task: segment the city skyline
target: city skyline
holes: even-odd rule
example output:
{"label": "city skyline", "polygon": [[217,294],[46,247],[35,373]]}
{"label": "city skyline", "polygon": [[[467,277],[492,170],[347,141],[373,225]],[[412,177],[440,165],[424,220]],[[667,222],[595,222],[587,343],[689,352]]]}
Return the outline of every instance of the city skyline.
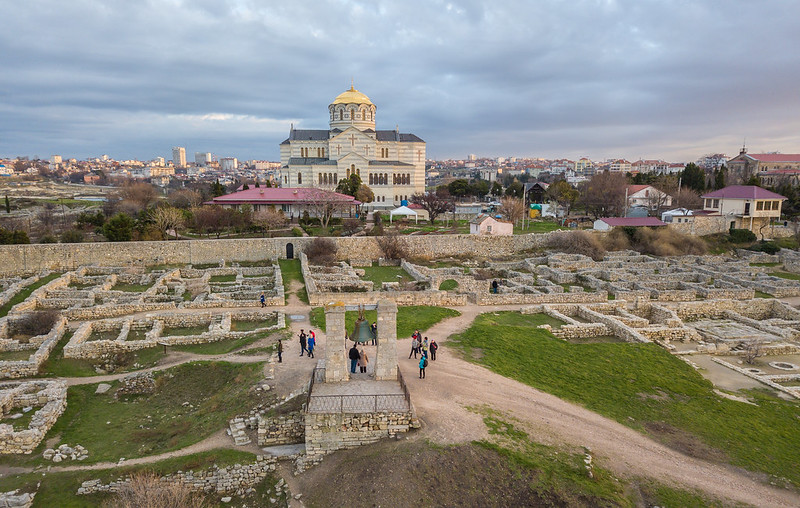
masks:
{"label": "city skyline", "polygon": [[560,158],[651,158],[688,162],[708,153],[735,155],[745,139],[750,152],[800,152],[800,104],[796,91],[800,59],[792,49],[800,40],[792,22],[800,13],[800,6],[780,1],[670,4],[631,1],[525,2],[404,2],[324,2],[302,5],[236,0],[224,4],[202,1],[107,4],[98,0],[63,2],[44,0],[35,4],[2,2],[6,29],[0,33],[0,62],[6,70],[0,78],[0,157],[60,155],[82,159],[108,154],[117,159],[169,158],[173,146],[241,159],[279,160],[278,144],[288,136],[290,125],[305,129],[324,129],[328,103],[353,83],[377,105],[377,128],[415,132],[427,142],[429,159],[464,159],[467,155]]}

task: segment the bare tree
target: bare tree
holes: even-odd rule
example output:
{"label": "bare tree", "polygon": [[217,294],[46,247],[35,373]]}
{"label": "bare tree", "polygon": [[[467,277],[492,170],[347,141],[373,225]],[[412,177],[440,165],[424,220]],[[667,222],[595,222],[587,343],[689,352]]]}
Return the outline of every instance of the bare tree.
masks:
{"label": "bare tree", "polygon": [[587,213],[595,218],[619,216],[623,213],[625,205],[625,189],[627,185],[627,179],[623,173],[602,172],[594,175],[590,180],[582,185],[581,194],[581,202],[586,209]]}
{"label": "bare tree", "polygon": [[288,220],[282,211],[278,211],[271,209],[264,210],[261,210],[255,213],[253,217],[253,223],[255,227],[262,231],[262,236],[266,233],[273,229],[278,228],[287,224]]}
{"label": "bare tree", "polygon": [[515,223],[524,217],[525,211],[525,204],[521,198],[505,197],[500,200],[501,204],[498,211],[511,222]]}
{"label": "bare tree", "polygon": [[675,203],[673,198],[677,194],[678,188],[678,178],[674,175],[663,174],[655,178],[652,185],[653,189],[647,197],[646,204],[649,213],[656,213],[665,209]]}
{"label": "bare tree", "polygon": [[425,193],[418,193],[411,196],[411,202],[419,205],[428,212],[429,220],[432,224],[438,216],[452,210],[453,208],[453,204],[448,193],[442,193],[429,192]]}
{"label": "bare tree", "polygon": [[167,199],[170,204],[176,208],[187,209],[201,204],[202,200],[202,195],[196,191],[188,189],[181,189],[171,192],[167,198]]}
{"label": "bare tree", "polygon": [[201,494],[193,492],[189,486],[178,482],[163,482],[159,476],[151,472],[140,472],[132,475],[129,482],[122,485],[118,491],[104,506],[119,508],[202,508],[205,504],[205,499]]}
{"label": "bare tree", "polygon": [[697,209],[702,208],[703,201],[698,192],[691,189],[683,188],[677,192],[673,201],[673,205],[689,209]]}
{"label": "bare tree", "polygon": [[383,236],[377,238],[376,240],[386,259],[397,260],[407,258],[409,254],[409,250],[404,238],[396,232],[391,232]]}
{"label": "bare tree", "polygon": [[185,222],[184,215],[179,209],[169,206],[162,206],[152,209],[149,215],[155,226],[161,234],[162,238],[167,238],[167,234],[170,230],[174,231],[175,239],[179,237],[179,229],[184,228]]}
{"label": "bare tree", "polygon": [[309,188],[306,193],[305,204],[310,214],[318,218],[322,227],[327,228],[331,219],[335,214],[345,212],[353,203],[347,196],[326,190],[314,188]]}
{"label": "bare tree", "polygon": [[756,358],[763,356],[763,346],[764,342],[763,339],[754,338],[744,343],[744,358],[747,363],[752,365],[755,361]]}
{"label": "bare tree", "polygon": [[224,222],[226,213],[221,207],[216,205],[212,206],[203,206],[192,208],[193,221],[195,229],[202,234],[216,233],[217,239],[224,226]]}
{"label": "bare tree", "polygon": [[144,210],[157,201],[158,197],[158,192],[154,186],[150,184],[142,182],[128,182],[120,189],[119,194],[122,200],[134,203],[139,207],[139,210]]}

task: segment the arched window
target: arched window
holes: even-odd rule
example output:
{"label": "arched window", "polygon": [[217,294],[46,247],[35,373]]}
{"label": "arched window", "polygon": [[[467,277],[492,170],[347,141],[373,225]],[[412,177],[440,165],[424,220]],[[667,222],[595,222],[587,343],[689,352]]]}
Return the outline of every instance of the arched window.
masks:
{"label": "arched window", "polygon": [[323,175],[321,172],[318,176],[320,186],[323,185]]}
{"label": "arched window", "polygon": [[358,168],[356,169],[356,173],[360,178],[360,168]]}
{"label": "arched window", "polygon": [[328,176],[327,174],[323,174],[323,184],[327,185],[328,183]]}
{"label": "arched window", "polygon": [[334,173],[333,176],[333,183],[336,184],[338,183],[338,173]]}
{"label": "arched window", "polygon": [[373,185],[373,174],[371,173],[369,173],[368,181],[370,186]]}
{"label": "arched window", "polygon": [[297,177],[297,183],[298,185],[302,185],[302,173],[300,172],[298,172]]}
{"label": "arched window", "polygon": [[388,184],[388,174],[384,174],[383,178],[384,184]]}
{"label": "arched window", "polygon": [[346,173],[348,179],[350,176],[350,168],[347,168]]}
{"label": "arched window", "polygon": [[339,119],[340,121],[343,120],[343,111],[341,108],[339,111]]}
{"label": "arched window", "polygon": [[406,180],[407,185],[411,185],[411,175],[409,174],[405,175],[407,176],[407,182]]}

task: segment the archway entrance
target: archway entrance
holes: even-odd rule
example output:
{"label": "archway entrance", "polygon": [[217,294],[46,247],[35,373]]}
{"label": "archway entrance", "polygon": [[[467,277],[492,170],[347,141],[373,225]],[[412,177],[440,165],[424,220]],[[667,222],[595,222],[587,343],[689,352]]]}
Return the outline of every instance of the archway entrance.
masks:
{"label": "archway entrance", "polygon": [[294,249],[294,247],[292,243],[287,243],[286,246],[286,258],[289,259],[293,259]]}

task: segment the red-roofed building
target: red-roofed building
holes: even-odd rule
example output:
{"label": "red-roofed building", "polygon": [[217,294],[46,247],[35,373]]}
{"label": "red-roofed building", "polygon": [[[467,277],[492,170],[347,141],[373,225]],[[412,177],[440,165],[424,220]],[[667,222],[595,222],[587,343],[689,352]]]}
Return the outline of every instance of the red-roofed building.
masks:
{"label": "red-roofed building", "polygon": [[649,211],[657,211],[661,209],[667,208],[672,205],[672,197],[650,185],[629,185],[627,188],[628,207],[640,206],[645,208]]}
{"label": "red-roofed building", "polygon": [[732,181],[744,181],[754,175],[760,176],[764,173],[769,171],[784,170],[800,170],[800,154],[780,154],[776,153],[760,154],[748,154],[744,146],[740,151],[739,155],[728,161],[727,165],[730,176],[737,180]]}
{"label": "red-roofed building", "polygon": [[281,210],[288,218],[300,217],[304,211],[309,211],[310,216],[315,216],[315,211],[326,204],[336,209],[335,215],[354,216],[361,203],[351,196],[316,188],[269,188],[259,187],[216,197],[204,204],[219,205],[226,208],[239,208],[243,205],[251,205],[253,212],[269,209]]}
{"label": "red-roofed building", "polygon": [[756,186],[733,185],[700,196],[704,199],[703,211],[709,214],[715,214],[726,217],[730,228],[748,229],[756,233],[762,230],[772,222],[780,219],[782,203],[786,197]]}
{"label": "red-roofed building", "polygon": [[594,222],[593,230],[604,231],[608,231],[616,227],[657,227],[666,226],[667,224],[655,217],[612,217],[610,218],[600,218]]}

